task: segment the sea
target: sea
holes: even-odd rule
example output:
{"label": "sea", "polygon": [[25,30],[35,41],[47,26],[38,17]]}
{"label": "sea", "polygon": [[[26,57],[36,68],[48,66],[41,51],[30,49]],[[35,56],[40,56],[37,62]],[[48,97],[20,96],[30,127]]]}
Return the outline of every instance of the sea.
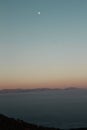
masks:
{"label": "sea", "polygon": [[52,127],[66,129],[72,128],[76,128],[87,127],[87,89],[86,91],[84,90],[46,90],[42,91],[33,91],[17,93],[8,93],[0,94],[0,113],[5,115],[9,117],[12,117],[16,119],[20,119],[30,123],[36,124],[38,125]]}

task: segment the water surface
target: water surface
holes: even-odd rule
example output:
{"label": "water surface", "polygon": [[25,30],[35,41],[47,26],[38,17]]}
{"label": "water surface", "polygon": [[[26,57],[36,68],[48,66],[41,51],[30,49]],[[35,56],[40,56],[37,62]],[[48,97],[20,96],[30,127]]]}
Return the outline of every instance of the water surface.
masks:
{"label": "water surface", "polygon": [[53,91],[35,91],[23,93],[16,93],[4,94],[0,94],[0,113],[4,114],[8,116],[22,119],[28,122],[46,126],[50,126],[63,128],[80,127],[87,127],[87,91],[78,91],[72,90],[74,91],[62,90],[55,91],[57,90]]}

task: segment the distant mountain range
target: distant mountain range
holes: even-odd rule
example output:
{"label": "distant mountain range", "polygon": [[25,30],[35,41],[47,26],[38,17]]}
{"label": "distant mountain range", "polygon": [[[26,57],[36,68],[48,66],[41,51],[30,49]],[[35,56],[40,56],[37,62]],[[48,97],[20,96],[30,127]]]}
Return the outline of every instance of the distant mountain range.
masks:
{"label": "distant mountain range", "polygon": [[85,88],[77,88],[73,87],[70,87],[62,89],[58,88],[53,88],[55,89],[47,88],[43,88],[29,89],[4,89],[0,90],[0,94],[11,93],[20,93],[33,92],[46,91],[87,91],[87,89]]}

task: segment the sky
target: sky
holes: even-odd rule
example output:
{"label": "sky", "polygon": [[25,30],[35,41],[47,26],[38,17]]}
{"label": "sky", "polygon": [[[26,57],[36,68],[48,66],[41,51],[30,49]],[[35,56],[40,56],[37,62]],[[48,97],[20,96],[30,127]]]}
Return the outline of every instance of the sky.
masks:
{"label": "sky", "polygon": [[0,89],[9,88],[41,88],[45,87],[50,88],[54,88],[77,87],[87,87],[87,0],[0,0]]}

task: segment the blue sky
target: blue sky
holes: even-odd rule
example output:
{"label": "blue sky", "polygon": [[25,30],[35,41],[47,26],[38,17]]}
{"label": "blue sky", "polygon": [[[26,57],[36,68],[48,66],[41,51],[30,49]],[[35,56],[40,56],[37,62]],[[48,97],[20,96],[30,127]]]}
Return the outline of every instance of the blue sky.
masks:
{"label": "blue sky", "polygon": [[[29,87],[34,86],[43,86],[50,87],[51,85],[55,87],[56,86],[60,87],[76,85],[77,86],[81,85],[86,86],[87,84],[86,80],[87,78],[87,21],[87,0],[0,0],[0,57],[0,78],[1,88],[12,86],[19,86],[24,85]],[[37,14],[40,10],[40,15]]]}

